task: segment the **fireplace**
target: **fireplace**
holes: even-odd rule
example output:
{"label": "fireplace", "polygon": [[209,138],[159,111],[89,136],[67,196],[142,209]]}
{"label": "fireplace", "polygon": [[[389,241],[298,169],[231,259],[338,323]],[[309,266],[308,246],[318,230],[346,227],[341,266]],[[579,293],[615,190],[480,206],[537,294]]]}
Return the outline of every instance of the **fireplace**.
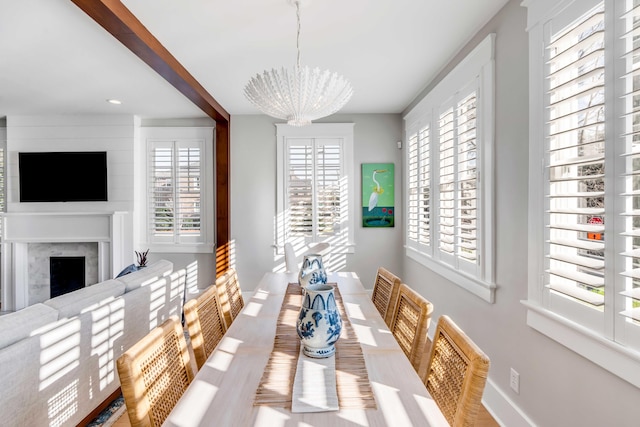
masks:
{"label": "fireplace", "polygon": [[51,298],[71,292],[85,287],[85,256],[64,256],[62,257],[50,257],[50,296]]}
{"label": "fireplace", "polygon": [[[89,286],[101,281],[99,275],[99,244],[94,242],[60,242],[56,243],[28,243],[26,258],[28,262],[27,277],[27,284],[29,304],[40,302],[85,286]],[[62,281],[60,290],[55,282],[56,278]],[[66,274],[70,274],[70,277],[62,277]],[[80,270],[84,268],[84,273]]]}
{"label": "fireplace", "polygon": [[[113,277],[125,266],[131,263],[132,241],[130,230],[127,225],[128,212],[14,212],[1,214],[4,224],[1,229],[3,237],[3,248],[0,261],[2,308],[9,310],[17,310],[39,302],[44,302],[53,295],[50,289],[50,257],[85,257],[85,269],[84,286],[90,286]],[[76,280],[75,286],[80,286]]]}

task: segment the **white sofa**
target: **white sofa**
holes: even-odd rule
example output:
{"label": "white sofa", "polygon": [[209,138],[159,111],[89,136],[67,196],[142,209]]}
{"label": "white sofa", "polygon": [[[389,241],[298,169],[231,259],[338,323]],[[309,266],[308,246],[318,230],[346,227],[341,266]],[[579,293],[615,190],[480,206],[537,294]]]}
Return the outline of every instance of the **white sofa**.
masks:
{"label": "white sofa", "polygon": [[116,279],[104,281],[0,317],[0,426],[76,426],[120,386],[115,361],[120,355],[152,329],[172,315],[181,317],[185,283],[185,270],[173,271],[173,264],[165,260],[160,260],[144,268]]}

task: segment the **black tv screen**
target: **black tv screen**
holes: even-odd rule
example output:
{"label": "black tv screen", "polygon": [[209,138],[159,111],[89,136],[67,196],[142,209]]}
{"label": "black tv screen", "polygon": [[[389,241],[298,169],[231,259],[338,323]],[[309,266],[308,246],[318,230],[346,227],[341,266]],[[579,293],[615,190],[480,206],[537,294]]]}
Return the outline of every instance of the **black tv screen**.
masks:
{"label": "black tv screen", "polygon": [[20,202],[70,202],[107,201],[107,152],[19,152],[19,178]]}

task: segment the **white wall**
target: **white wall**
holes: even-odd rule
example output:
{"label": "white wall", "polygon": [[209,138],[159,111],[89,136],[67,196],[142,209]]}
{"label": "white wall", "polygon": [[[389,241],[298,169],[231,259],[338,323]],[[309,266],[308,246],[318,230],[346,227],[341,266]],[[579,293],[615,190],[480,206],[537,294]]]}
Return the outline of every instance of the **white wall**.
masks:
{"label": "white wall", "polygon": [[[231,236],[235,244],[235,263],[243,290],[253,290],[265,272],[283,268],[284,256],[274,254],[274,218],[276,211],[276,122],[282,122],[263,115],[242,115],[231,117]],[[361,163],[378,162],[391,162],[395,163],[396,207],[394,228],[362,228],[360,210],[356,208],[355,253],[347,255],[344,270],[357,272],[367,288],[372,288],[377,266],[384,266],[392,271],[399,271],[401,264],[402,231],[401,182],[401,171],[402,151],[397,148],[396,142],[401,139],[401,116],[396,114],[354,115],[342,115],[338,114],[318,121],[327,123],[354,122],[354,163],[356,198],[353,202],[360,207]]]}
{"label": "white wall", "polygon": [[[496,32],[496,87],[495,206],[496,278],[497,288],[495,304],[489,304],[456,286],[413,261],[403,256],[402,278],[434,304],[434,323],[441,314],[449,314],[491,358],[490,381],[485,391],[485,401],[506,426],[519,425],[528,418],[533,424],[541,426],[639,426],[640,422],[637,408],[640,401],[640,390],[557,343],[526,326],[526,310],[521,303],[527,296],[528,86],[528,40],[526,30],[526,9],[520,6],[520,0],[512,0],[464,49],[448,66],[447,71],[489,33]],[[509,389],[509,373],[511,366],[520,373],[520,395]],[[524,413],[519,414],[504,406],[509,400]],[[414,104],[427,93],[427,88]]]}

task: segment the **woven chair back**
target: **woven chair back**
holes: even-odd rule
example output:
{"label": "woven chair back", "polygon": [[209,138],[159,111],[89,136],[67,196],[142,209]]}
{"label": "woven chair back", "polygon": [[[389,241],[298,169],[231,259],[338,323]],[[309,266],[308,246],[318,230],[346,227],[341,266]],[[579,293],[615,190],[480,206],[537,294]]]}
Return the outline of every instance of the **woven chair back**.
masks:
{"label": "woven chair back", "polygon": [[227,330],[244,306],[241,290],[236,270],[233,268],[229,268],[225,273],[216,279],[216,286],[218,293],[218,299],[225,321]]}
{"label": "woven chair back", "polygon": [[394,305],[401,282],[400,278],[395,275],[383,267],[379,267],[377,273],[372,295],[372,301],[388,326],[390,326],[393,315]]}
{"label": "woven chair back", "polygon": [[481,404],[482,396],[490,364],[489,358],[448,316],[442,315],[439,319],[433,341],[426,373],[425,385],[451,426],[474,426]]}
{"label": "woven chair back", "polygon": [[117,368],[122,391],[130,421],[132,427],[156,427],[162,424],[193,379],[195,374],[192,367],[181,323],[176,316],[172,316],[162,324],[155,328],[117,359]]}
{"label": "woven chair back", "polygon": [[198,370],[202,367],[206,361],[226,332],[226,324],[218,301],[217,286],[210,286],[208,289],[196,298],[189,300],[184,306],[184,310],[185,320]]}
{"label": "woven chair back", "polygon": [[433,305],[423,297],[405,284],[401,282],[397,295],[390,327],[391,331],[402,349],[412,364],[414,368],[419,374],[423,374],[426,367],[426,347],[428,342],[428,338],[427,334],[433,309]]}

